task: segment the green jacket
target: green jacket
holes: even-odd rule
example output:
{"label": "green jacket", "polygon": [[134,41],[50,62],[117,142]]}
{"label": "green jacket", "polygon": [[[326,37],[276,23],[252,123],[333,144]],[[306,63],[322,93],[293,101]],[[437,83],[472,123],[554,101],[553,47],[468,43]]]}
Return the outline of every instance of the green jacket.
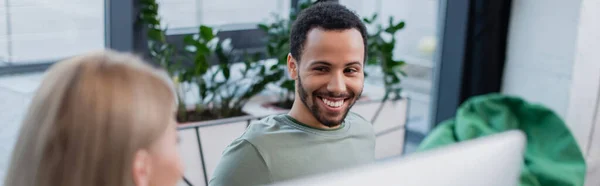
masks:
{"label": "green jacket", "polygon": [[527,145],[520,180],[521,186],[579,186],[584,185],[586,166],[584,158],[575,139],[566,125],[556,114],[547,108],[539,105],[529,103],[519,98],[495,94],[490,94],[469,99],[459,108],[456,117],[443,122],[430,133],[419,146],[418,151],[423,151],[467,140],[515,129],[523,131],[527,137]]}

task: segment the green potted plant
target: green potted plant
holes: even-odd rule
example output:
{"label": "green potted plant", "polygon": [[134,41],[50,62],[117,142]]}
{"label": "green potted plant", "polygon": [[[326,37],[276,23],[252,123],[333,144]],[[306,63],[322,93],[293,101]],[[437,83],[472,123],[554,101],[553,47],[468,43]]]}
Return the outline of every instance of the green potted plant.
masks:
{"label": "green potted plant", "polygon": [[378,15],[374,14],[371,18],[363,18],[363,22],[368,26],[375,27],[374,32],[368,33],[368,56],[367,65],[376,66],[380,69],[383,74],[382,79],[384,84],[385,94],[382,100],[383,101],[390,99],[401,99],[401,78],[407,75],[402,68],[406,63],[403,61],[394,59],[394,50],[396,43],[396,33],[405,27],[405,22],[403,21],[395,22],[392,16],[388,17],[388,24],[384,27],[376,22]]}
{"label": "green potted plant", "polygon": [[[283,72],[267,67],[265,63],[259,60],[259,56],[255,54],[245,54],[243,59],[238,60],[233,57],[233,50],[228,44],[229,39],[220,39],[213,28],[206,26],[200,26],[197,33],[184,38],[185,45],[180,49],[166,41],[166,28],[161,28],[161,21],[158,15],[158,5],[155,0],[142,0],[139,18],[139,23],[144,25],[148,39],[148,48],[151,60],[165,69],[172,78],[176,87],[179,104],[177,118],[179,123],[185,123],[225,118],[245,115],[242,109],[249,99],[261,92],[267,85],[275,82],[283,76]],[[190,91],[198,93],[191,96],[196,99],[189,99]],[[210,65],[212,61],[216,61],[217,65]],[[234,65],[233,62],[242,62]]]}
{"label": "green potted plant", "polygon": [[[138,16],[137,24],[140,24],[146,33],[147,45],[149,56],[152,62],[158,64],[161,68],[165,69],[177,86],[179,86],[179,78],[181,59],[174,45],[168,43],[166,34],[167,28],[163,28],[161,24],[161,20],[158,14],[159,6],[156,0],[140,0],[140,12]],[[179,106],[185,108],[182,97],[181,89],[177,88],[177,93]]]}
{"label": "green potted plant", "polygon": [[[198,89],[198,97],[202,98],[195,107],[195,110],[188,110],[187,119],[181,120],[197,120],[193,118],[216,119],[245,115],[241,108],[253,97],[265,89],[268,84],[273,83],[278,80],[283,76],[283,72],[269,69],[265,63],[259,60],[259,54],[244,54],[236,69],[233,64],[233,56],[231,47],[226,46],[228,42],[219,41],[213,33],[212,29],[208,27],[200,27],[200,34],[193,36],[189,36],[185,38],[186,50],[194,55],[196,71],[188,71],[190,75],[182,74],[181,79],[182,81],[194,83]],[[218,64],[207,68],[203,68],[209,66],[207,60],[214,56]],[[240,74],[234,78],[232,74]]]}
{"label": "green potted plant", "polygon": [[[287,18],[283,18],[279,15],[274,14],[274,21],[272,23],[264,24],[259,24],[258,26],[262,31],[266,33],[265,41],[266,45],[266,54],[268,58],[276,59],[277,65],[273,66],[272,70],[278,71],[287,74],[287,57],[290,50],[289,43],[289,38],[290,30],[294,21],[295,21],[298,13],[303,10],[309,7],[314,2],[308,1],[303,1],[298,6],[298,10],[292,10]],[[285,75],[282,79],[276,82],[275,85],[280,88],[279,97],[276,103],[266,103],[265,107],[269,105],[285,109],[290,109],[293,103],[295,94],[295,82],[289,76]]]}

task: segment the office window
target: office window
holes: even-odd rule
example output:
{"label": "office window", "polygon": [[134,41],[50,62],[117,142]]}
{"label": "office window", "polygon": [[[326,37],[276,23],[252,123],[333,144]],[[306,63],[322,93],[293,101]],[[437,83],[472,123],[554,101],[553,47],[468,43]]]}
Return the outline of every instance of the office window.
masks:
{"label": "office window", "polygon": [[395,50],[396,57],[406,57],[414,60],[405,59],[409,63],[424,66],[432,66],[431,62],[433,58],[432,52],[426,50],[424,45],[429,44],[435,40],[437,26],[438,4],[438,0],[424,0],[420,1],[406,0],[383,0],[373,1],[351,0],[340,0],[339,2],[344,5],[353,10],[362,17],[369,17],[376,12],[378,13],[378,23],[387,24],[389,17],[393,17],[395,21],[402,20],[406,22],[406,27],[397,33],[397,44]]}
{"label": "office window", "polygon": [[[381,14],[387,23],[387,17],[392,16],[397,20],[403,20],[407,22],[405,29],[398,33],[397,38],[399,42],[395,49],[395,53],[399,56],[405,56],[408,63],[426,66],[432,66],[433,54],[422,47],[428,43],[431,38],[436,36],[438,9],[438,0],[422,0],[418,1],[410,0],[382,0]],[[417,58],[413,60],[409,60],[409,59]]]}
{"label": "office window", "polygon": [[162,24],[170,29],[177,28],[186,28],[198,26],[200,22],[197,10],[200,5],[201,0],[157,0],[159,7],[159,13],[162,19]]}
{"label": "office window", "polygon": [[104,0],[1,0],[0,5],[0,65],[15,65],[52,62],[84,52],[104,48]]}
{"label": "office window", "polygon": [[250,1],[244,0],[158,0],[160,8],[160,15],[162,16],[164,25],[171,29],[196,27],[202,24],[217,27],[231,25],[240,25],[244,24],[249,26],[270,20],[273,14],[285,15],[289,13],[291,0],[254,0]]}
{"label": "office window", "polygon": [[[404,60],[407,64],[403,67],[407,75],[402,81],[403,90],[411,99],[408,127],[423,133],[427,133],[429,129],[430,111],[431,104],[430,97],[433,88],[432,75],[434,64],[434,55],[436,44],[436,37],[438,25],[438,12],[439,0],[377,0],[373,1],[353,0],[339,0],[340,3],[346,5],[349,9],[354,10],[360,17],[369,17],[378,12],[378,18],[377,22],[386,27],[390,16],[396,21],[401,20],[405,21],[406,26],[396,34],[396,45],[394,51],[394,58],[398,60]],[[380,73],[371,73],[375,75],[369,77],[374,84],[382,83],[376,75]]]}

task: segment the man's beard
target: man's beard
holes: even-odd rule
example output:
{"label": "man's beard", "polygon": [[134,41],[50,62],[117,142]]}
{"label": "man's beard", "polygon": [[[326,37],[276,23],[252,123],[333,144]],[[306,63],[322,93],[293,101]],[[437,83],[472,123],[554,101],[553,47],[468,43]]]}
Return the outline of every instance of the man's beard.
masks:
{"label": "man's beard", "polygon": [[357,96],[353,91],[349,91],[348,93],[344,93],[345,97],[348,97],[347,101],[349,101],[348,106],[343,112],[343,117],[338,120],[332,120],[327,118],[322,115],[322,112],[319,112],[319,107],[316,102],[319,95],[323,96],[325,95],[331,97],[340,97],[340,95],[336,95],[331,92],[321,92],[317,94],[314,91],[312,94],[312,105],[308,105],[307,98],[308,100],[308,94],[304,88],[302,83],[301,78],[298,78],[298,92],[300,99],[303,103],[310,111],[317,121],[326,126],[330,128],[335,127],[340,125],[346,117],[349,111],[355,103],[358,98],[362,94],[362,90]]}

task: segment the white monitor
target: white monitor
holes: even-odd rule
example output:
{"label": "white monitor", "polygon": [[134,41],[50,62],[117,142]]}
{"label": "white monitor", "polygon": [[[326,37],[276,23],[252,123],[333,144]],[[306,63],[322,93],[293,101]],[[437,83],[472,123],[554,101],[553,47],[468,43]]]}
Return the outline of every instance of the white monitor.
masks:
{"label": "white monitor", "polygon": [[282,185],[306,186],[310,185],[327,186],[369,185],[380,186],[394,185],[407,186],[519,186],[519,177],[524,155],[526,140],[525,135],[520,131],[510,131],[463,142],[429,151],[412,154],[401,158],[388,160],[357,168],[310,177],[277,184]]}

